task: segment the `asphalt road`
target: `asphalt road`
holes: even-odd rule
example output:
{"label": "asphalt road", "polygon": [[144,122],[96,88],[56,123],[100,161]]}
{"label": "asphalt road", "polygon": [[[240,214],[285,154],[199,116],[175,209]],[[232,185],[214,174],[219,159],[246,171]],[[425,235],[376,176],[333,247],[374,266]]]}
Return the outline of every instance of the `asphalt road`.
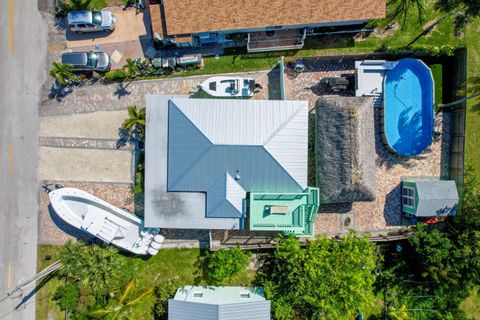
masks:
{"label": "asphalt road", "polygon": [[[38,109],[40,88],[46,77],[46,30],[35,1],[17,0],[0,0],[0,301],[5,296],[6,292],[20,282],[32,277],[36,272],[38,196],[37,168],[38,154]],[[23,297],[8,298],[0,302],[0,319],[35,319],[35,303],[34,298],[27,299],[30,290],[26,290]]]}

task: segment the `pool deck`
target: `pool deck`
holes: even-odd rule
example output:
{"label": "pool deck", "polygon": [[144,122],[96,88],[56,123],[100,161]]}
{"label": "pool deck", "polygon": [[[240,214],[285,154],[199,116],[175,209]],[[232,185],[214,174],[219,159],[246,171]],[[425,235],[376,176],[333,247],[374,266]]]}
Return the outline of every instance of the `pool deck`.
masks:
{"label": "pool deck", "polygon": [[[376,174],[377,198],[372,202],[356,202],[351,205],[341,205],[321,206],[315,224],[315,232],[333,235],[342,234],[352,228],[360,232],[370,232],[372,236],[396,230],[410,225],[409,221],[403,218],[401,212],[400,181],[402,176],[430,176],[441,177],[448,169],[448,151],[450,143],[450,114],[438,114],[435,119],[435,132],[441,132],[440,138],[432,143],[425,153],[411,159],[402,159],[388,151],[382,141],[380,131],[380,110],[376,108],[375,113]],[[344,222],[349,217],[350,225]]]}
{"label": "pool deck", "polygon": [[[350,229],[354,229],[360,232],[370,232],[373,236],[404,228],[410,224],[406,219],[402,219],[400,197],[400,177],[405,176],[434,176],[439,177],[448,172],[449,165],[450,129],[450,114],[439,114],[435,116],[434,130],[439,136],[427,149],[424,153],[409,159],[401,158],[390,152],[382,142],[380,114],[382,109],[375,108],[375,138],[376,152],[374,156],[376,161],[376,175],[377,197],[374,202],[356,202],[351,205],[347,204],[325,206],[321,206],[315,222],[315,234],[339,235],[346,232]],[[318,89],[318,83],[322,78],[342,75],[354,72],[354,61],[333,62],[310,60],[306,62],[307,72],[300,74],[294,79],[286,79],[286,89],[287,99],[302,100],[308,100],[311,113],[314,113],[315,103],[319,96],[329,94]],[[343,95],[355,95],[347,92]]]}

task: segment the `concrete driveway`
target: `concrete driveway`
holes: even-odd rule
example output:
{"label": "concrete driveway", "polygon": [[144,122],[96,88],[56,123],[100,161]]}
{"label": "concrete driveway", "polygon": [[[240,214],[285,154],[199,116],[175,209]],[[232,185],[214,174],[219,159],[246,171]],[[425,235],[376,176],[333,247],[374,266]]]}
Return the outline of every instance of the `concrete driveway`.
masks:
{"label": "concrete driveway", "polygon": [[39,153],[39,166],[38,170],[39,180],[66,181],[88,181],[101,182],[132,183],[132,151],[69,148],[47,147],[41,146]]}
{"label": "concrete driveway", "polygon": [[127,117],[127,110],[121,110],[119,111],[102,111],[87,113],[43,117],[40,119],[39,132],[40,137],[57,137],[80,138],[119,140],[119,132],[119,128],[121,128],[123,122]]}
{"label": "concrete driveway", "polygon": [[123,10],[117,6],[113,8],[107,8],[106,10],[111,11],[117,19],[116,27],[114,31],[110,33],[104,32],[77,34],[67,29],[66,33],[67,41],[67,48],[76,48],[81,47],[111,44],[133,41],[139,41],[143,39],[151,39],[150,17],[147,9],[137,14],[135,9],[131,9]]}
{"label": "concrete driveway", "polygon": [[127,147],[117,147],[117,143],[120,137],[119,129],[127,115],[126,109],[117,111],[102,111],[87,113],[41,117],[39,127],[40,145],[40,152],[38,172],[40,180],[65,181],[88,181],[118,183],[132,183],[133,152]]}
{"label": "concrete driveway", "polygon": [[66,31],[67,45],[67,51],[82,51],[99,50],[105,52],[111,57],[112,65],[112,69],[119,69],[125,64],[127,58],[135,59],[145,57],[146,55],[155,56],[157,50],[153,49],[150,22],[150,14],[148,9],[138,13],[133,8],[125,10],[116,7],[106,9],[113,12],[117,19],[116,29],[111,33],[103,32],[95,33],[77,34],[68,30]]}

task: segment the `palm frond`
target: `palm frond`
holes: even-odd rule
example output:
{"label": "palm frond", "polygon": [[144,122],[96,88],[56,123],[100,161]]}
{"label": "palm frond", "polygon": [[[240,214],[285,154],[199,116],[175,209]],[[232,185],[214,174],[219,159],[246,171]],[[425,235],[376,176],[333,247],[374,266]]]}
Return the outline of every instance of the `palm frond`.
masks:
{"label": "palm frond", "polygon": [[111,310],[105,309],[100,309],[95,311],[94,311],[89,314],[89,317],[96,318],[102,318],[107,316],[113,313],[115,311]]}
{"label": "palm frond", "polygon": [[152,295],[153,295],[154,289],[152,288],[147,288],[136,298],[128,302],[125,306],[131,306],[135,305],[139,303],[144,299]]}
{"label": "palm frond", "polygon": [[127,284],[119,300],[119,304],[121,304],[122,305],[126,299],[132,292],[136,284],[136,279],[134,278],[132,278]]}

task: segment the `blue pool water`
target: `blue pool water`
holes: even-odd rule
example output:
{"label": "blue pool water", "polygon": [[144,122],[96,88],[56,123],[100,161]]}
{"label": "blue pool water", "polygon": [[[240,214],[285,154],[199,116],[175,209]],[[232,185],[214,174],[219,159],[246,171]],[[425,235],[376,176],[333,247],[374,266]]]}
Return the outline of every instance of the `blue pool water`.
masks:
{"label": "blue pool water", "polygon": [[422,62],[418,60],[409,58],[405,58],[398,61],[397,65],[386,73],[384,87],[384,136],[388,145],[392,150],[400,155],[405,157],[417,155],[426,149],[432,142],[434,121],[434,90],[432,74],[429,68]]}

